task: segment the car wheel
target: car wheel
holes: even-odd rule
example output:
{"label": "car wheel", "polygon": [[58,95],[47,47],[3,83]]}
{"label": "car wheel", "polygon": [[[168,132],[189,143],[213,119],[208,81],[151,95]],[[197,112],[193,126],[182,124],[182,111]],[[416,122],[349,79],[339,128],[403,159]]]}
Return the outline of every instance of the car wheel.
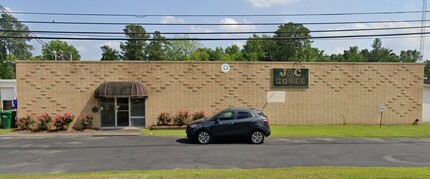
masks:
{"label": "car wheel", "polygon": [[206,144],[210,143],[210,142],[212,138],[211,134],[207,131],[203,130],[204,131],[200,131],[197,136],[197,141],[201,144]]}
{"label": "car wheel", "polygon": [[252,132],[250,136],[250,141],[254,144],[260,144],[264,142],[264,133],[260,130],[256,130]]}

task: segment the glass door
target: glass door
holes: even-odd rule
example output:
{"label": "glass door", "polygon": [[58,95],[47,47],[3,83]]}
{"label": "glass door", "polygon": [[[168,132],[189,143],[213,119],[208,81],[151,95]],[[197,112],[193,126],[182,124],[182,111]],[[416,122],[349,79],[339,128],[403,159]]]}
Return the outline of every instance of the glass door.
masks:
{"label": "glass door", "polygon": [[131,98],[130,101],[131,101],[130,104],[131,116],[130,114],[131,122],[131,126],[138,127],[144,127],[145,125],[145,99],[143,98]]}
{"label": "glass door", "polygon": [[116,98],[117,112],[117,127],[129,127],[129,98]]}
{"label": "glass door", "polygon": [[115,99],[113,98],[102,98],[101,101],[100,111],[101,113],[101,127],[114,127],[116,126],[115,117],[116,113],[115,106]]}

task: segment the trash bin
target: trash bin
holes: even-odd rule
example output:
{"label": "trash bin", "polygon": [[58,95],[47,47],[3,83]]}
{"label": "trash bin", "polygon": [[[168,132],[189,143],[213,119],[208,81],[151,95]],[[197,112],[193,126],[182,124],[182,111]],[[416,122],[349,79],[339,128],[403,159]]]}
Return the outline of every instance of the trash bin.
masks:
{"label": "trash bin", "polygon": [[16,115],[16,113],[17,115],[16,110],[12,110],[11,113],[11,128],[17,128],[17,123],[16,125],[17,120]]}
{"label": "trash bin", "polygon": [[10,111],[2,111],[0,112],[1,122],[4,129],[9,129],[13,126],[11,125],[12,123],[12,112]]}

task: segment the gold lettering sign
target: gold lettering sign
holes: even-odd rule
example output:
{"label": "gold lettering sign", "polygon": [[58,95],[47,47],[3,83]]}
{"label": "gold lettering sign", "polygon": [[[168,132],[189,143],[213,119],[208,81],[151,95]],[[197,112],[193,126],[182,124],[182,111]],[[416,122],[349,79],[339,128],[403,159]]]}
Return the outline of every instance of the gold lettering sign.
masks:
{"label": "gold lettering sign", "polygon": [[273,82],[274,82],[273,86],[278,87],[308,87],[308,69],[305,69],[293,68],[291,69],[273,69],[273,75],[274,79]]}

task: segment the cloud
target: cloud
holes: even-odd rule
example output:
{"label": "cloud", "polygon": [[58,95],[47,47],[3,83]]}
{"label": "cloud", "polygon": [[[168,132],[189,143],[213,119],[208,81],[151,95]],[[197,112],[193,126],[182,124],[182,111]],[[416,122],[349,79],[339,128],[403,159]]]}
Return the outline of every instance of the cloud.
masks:
{"label": "cloud", "polygon": [[265,7],[263,8],[270,7],[273,5],[280,4],[284,5],[285,4],[289,4],[300,1],[298,0],[249,0],[247,1],[251,2],[254,7],[260,7],[258,8]]}
{"label": "cloud", "polygon": [[105,45],[117,50],[120,50],[120,42],[118,41],[107,41],[101,44],[97,45],[96,46],[100,47],[104,45]]}
{"label": "cloud", "polygon": [[[221,25],[218,27],[222,30],[227,31],[251,31],[255,29],[255,26],[253,25],[234,25],[239,23],[234,19],[230,18],[225,18],[220,21],[223,24],[232,24],[230,25]],[[243,23],[246,23],[246,21],[243,21]]]}
{"label": "cloud", "polygon": [[175,18],[174,16],[162,16],[160,22],[163,23],[167,24],[170,23],[185,23],[185,21],[184,20],[179,18]]}

